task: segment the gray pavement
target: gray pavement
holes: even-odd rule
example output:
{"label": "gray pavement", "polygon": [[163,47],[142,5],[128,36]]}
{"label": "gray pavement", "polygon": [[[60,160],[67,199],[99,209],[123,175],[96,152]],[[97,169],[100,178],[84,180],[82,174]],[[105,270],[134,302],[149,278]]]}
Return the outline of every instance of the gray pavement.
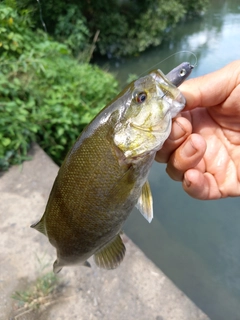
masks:
{"label": "gray pavement", "polygon": [[134,319],[143,320],[149,319],[160,320],[203,320],[210,319],[158,269],[128,237],[124,235],[124,241],[127,249],[125,259],[118,269],[110,271],[97,268],[91,260],[92,268],[77,266],[64,268],[58,276],[61,284],[56,292],[48,299],[44,297],[37,298],[41,303],[40,309],[36,310],[26,304],[21,305],[10,296],[16,291],[25,292],[41,275],[52,270],[52,264],[56,256],[55,251],[46,238],[35,230],[28,227],[42,216],[51,187],[58,170],[58,168],[51,160],[38,146],[34,145],[30,153],[32,160],[26,161],[20,166],[14,166],[0,177],[0,231],[1,239],[0,262],[0,320],[12,319],[29,320],[33,319],[48,320],[72,319],[87,320],[118,320],[123,319],[130,320]]}

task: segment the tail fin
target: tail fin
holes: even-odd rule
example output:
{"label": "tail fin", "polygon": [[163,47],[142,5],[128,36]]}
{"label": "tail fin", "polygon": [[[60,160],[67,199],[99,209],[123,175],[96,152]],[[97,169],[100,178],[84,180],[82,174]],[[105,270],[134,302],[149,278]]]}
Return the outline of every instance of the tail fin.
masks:
{"label": "tail fin", "polygon": [[54,262],[53,267],[53,271],[55,274],[58,273],[62,270],[62,266],[59,266],[59,262],[58,259]]}

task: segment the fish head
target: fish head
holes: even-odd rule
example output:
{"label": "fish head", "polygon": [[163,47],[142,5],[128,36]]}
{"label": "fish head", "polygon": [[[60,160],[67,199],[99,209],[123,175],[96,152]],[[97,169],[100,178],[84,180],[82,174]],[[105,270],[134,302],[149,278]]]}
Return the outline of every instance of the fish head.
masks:
{"label": "fish head", "polygon": [[122,110],[121,115],[114,129],[114,143],[124,154],[126,158],[133,158],[151,152],[155,152],[160,149],[170,133],[172,120],[184,107],[186,102],[184,97],[178,88],[171,83],[161,70],[151,71],[150,74],[131,83],[125,92],[126,102]]}

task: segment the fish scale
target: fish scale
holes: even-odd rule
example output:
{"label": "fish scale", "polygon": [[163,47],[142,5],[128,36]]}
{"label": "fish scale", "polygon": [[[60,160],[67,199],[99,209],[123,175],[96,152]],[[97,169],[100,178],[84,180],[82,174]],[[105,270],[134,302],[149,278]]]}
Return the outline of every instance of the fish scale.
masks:
{"label": "fish scale", "polygon": [[[153,215],[151,189],[147,181],[147,177],[156,153],[160,149],[170,132],[172,118],[184,108],[185,100],[180,92],[159,69],[133,82],[96,116],[79,137],[66,157],[59,171],[55,181],[44,213],[40,221],[31,226],[46,235],[57,252],[57,259],[54,263],[54,272],[59,272],[63,266],[78,264],[89,266],[87,259],[93,255],[95,263],[100,267],[108,269],[116,268],[124,258],[125,248],[120,236],[122,226],[135,205],[149,222],[152,220]],[[176,68],[168,75],[176,85],[181,83],[191,71],[190,64],[184,64]],[[184,78],[181,78],[181,71],[184,67]]]}

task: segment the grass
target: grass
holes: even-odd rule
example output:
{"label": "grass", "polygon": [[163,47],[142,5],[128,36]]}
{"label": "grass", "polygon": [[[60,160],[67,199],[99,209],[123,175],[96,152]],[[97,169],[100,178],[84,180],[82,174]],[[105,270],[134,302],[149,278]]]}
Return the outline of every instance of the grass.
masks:
{"label": "grass", "polygon": [[[20,319],[25,315],[32,312],[37,312],[41,311],[57,301],[59,297],[60,290],[63,286],[63,283],[59,280],[59,276],[58,276],[51,271],[43,274],[41,271],[41,275],[24,290],[16,291],[12,294],[12,298],[17,301],[16,315],[12,318],[15,320]],[[45,265],[41,270],[45,269],[46,265]],[[40,259],[37,260],[40,261]]]}

